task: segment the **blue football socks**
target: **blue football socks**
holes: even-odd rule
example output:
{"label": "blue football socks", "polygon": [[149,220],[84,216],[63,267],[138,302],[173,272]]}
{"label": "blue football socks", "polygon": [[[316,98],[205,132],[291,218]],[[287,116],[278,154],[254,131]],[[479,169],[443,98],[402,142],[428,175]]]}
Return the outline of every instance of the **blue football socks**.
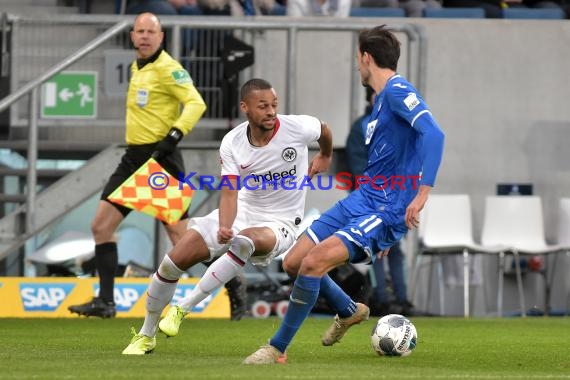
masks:
{"label": "blue football socks", "polygon": [[277,332],[270,340],[269,344],[283,353],[291,342],[296,333],[312,309],[318,297],[321,280],[322,278],[299,275],[296,280],[290,296],[290,302],[285,316]]}
{"label": "blue football socks", "polygon": [[357,307],[355,302],[340,288],[338,284],[333,281],[327,273],[321,278],[320,285],[320,294],[325,298],[327,302],[337,313],[340,318],[346,318],[350,316],[355,312]]}

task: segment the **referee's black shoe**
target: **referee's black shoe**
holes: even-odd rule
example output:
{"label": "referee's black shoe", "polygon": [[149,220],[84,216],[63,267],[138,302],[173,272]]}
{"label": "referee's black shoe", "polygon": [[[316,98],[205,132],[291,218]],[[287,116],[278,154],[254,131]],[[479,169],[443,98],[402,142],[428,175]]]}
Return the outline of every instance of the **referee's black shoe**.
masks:
{"label": "referee's black shoe", "polygon": [[231,314],[231,321],[238,321],[247,314],[247,282],[245,277],[242,273],[226,283],[225,287],[228,293],[228,296],[230,300]]}
{"label": "referee's black shoe", "polygon": [[94,297],[91,301],[83,304],[69,306],[68,309],[71,313],[76,313],[83,316],[91,316],[103,318],[111,318],[115,317],[116,313],[116,307],[114,302],[107,302],[98,297]]}

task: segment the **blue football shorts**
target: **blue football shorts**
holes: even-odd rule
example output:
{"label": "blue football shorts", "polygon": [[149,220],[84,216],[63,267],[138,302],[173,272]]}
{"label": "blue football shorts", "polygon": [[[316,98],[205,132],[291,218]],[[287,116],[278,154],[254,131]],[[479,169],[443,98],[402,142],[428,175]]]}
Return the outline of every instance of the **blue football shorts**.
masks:
{"label": "blue football shorts", "polygon": [[313,222],[306,232],[309,237],[317,244],[334,234],[341,239],[348,250],[350,263],[372,263],[376,258],[377,253],[395,244],[405,235],[407,227],[393,224],[387,213],[370,209],[368,214],[365,210],[361,210],[358,214],[354,212],[354,208],[346,203],[346,199],[338,202]]}

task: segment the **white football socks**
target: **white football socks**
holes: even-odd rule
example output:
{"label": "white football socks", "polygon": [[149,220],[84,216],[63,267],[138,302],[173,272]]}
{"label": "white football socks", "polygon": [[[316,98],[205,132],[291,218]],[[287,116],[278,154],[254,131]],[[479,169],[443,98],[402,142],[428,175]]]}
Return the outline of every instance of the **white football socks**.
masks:
{"label": "white football socks", "polygon": [[230,257],[227,252],[210,265],[210,266],[202,277],[199,282],[188,296],[178,301],[177,305],[182,308],[185,312],[189,312],[195,306],[215,291],[237,275],[243,270],[243,263],[238,263],[235,259]]}
{"label": "white football socks", "polygon": [[250,258],[254,254],[255,248],[253,241],[249,237],[241,235],[236,235],[233,239],[230,245],[229,252],[240,260],[245,264]]}
{"label": "white football socks", "polygon": [[145,320],[139,333],[151,337],[156,335],[157,328],[160,317],[163,310],[170,302],[175,292],[178,280],[184,271],[180,270],[172,261],[169,256],[165,256],[158,269],[157,273],[153,274],[151,282],[147,291],[146,310]]}

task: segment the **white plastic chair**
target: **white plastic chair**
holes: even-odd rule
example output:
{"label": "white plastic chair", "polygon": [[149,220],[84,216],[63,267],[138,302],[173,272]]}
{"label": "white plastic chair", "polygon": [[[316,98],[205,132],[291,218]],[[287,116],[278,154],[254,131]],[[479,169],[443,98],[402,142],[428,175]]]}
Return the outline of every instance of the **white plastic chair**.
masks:
{"label": "white plastic chair", "polygon": [[[558,228],[557,239],[558,244],[565,247],[569,247],[566,252],[569,257],[570,255],[570,198],[561,198],[559,202]],[[566,314],[570,309],[570,278],[566,278],[566,283],[567,297],[566,302]]]}
{"label": "white plastic chair", "polygon": [[[416,290],[418,274],[423,256],[430,255],[440,258],[438,265],[440,307],[441,316],[445,314],[444,305],[445,300],[441,258],[445,255],[463,255],[464,288],[464,316],[469,318],[470,312],[469,288],[470,284],[469,273],[469,253],[497,253],[502,249],[498,247],[484,247],[475,243],[472,234],[472,216],[470,198],[467,194],[449,195],[434,194],[429,197],[421,216],[419,235],[421,244],[414,267],[414,283],[412,300]],[[430,278],[428,282],[426,304],[429,300],[431,283],[431,276],[432,268],[430,268]]]}
{"label": "white plastic chair", "polygon": [[559,208],[558,231],[557,237],[558,239],[558,244],[562,246],[570,247],[570,198],[561,198],[559,202]]}
{"label": "white plastic chair", "polygon": [[[526,309],[519,258],[519,255],[545,255],[564,252],[564,247],[557,245],[549,245],[545,242],[544,223],[541,198],[537,196],[487,196],[485,203],[485,213],[481,241],[484,246],[509,246],[509,249],[499,254],[499,270],[497,304],[498,315],[502,316],[504,268],[505,254],[509,253],[514,255],[516,276],[522,317],[526,315]],[[549,295],[550,283],[546,275],[545,280],[546,290],[546,306],[549,307]]]}

